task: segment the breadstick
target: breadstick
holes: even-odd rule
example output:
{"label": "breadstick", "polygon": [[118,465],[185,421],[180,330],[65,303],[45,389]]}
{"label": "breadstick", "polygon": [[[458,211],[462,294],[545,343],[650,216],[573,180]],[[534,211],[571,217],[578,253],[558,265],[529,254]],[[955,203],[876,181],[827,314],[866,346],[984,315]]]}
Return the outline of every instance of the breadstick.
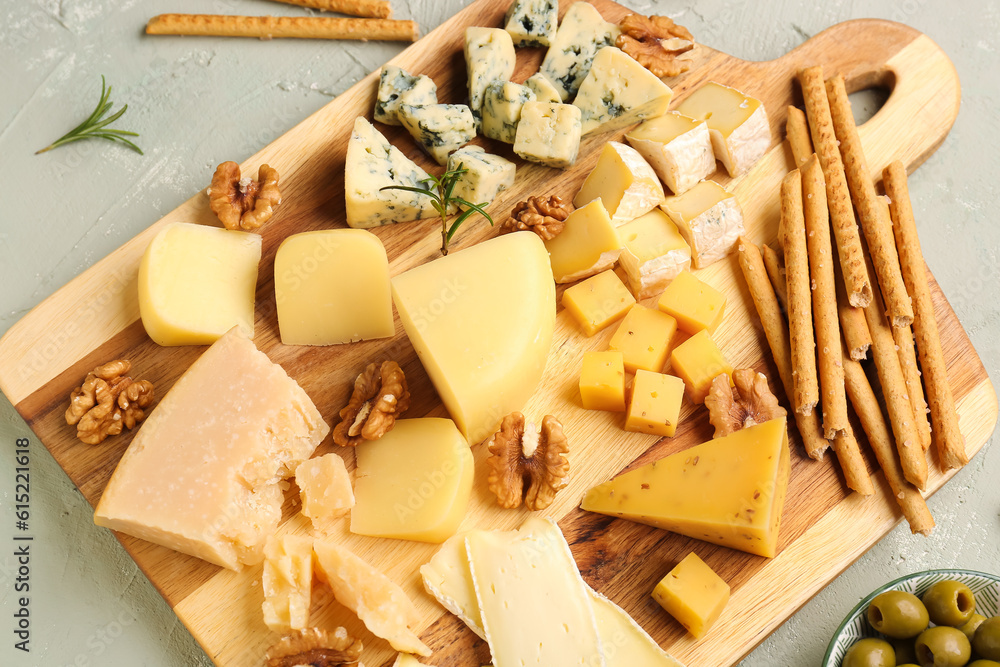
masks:
{"label": "breadstick", "polygon": [[857,361],[863,360],[867,357],[871,344],[871,339],[863,309],[855,307],[849,304],[843,280],[839,262],[834,263],[836,279],[836,290],[839,318],[842,331],[847,344],[850,358]]}
{"label": "breadstick", "polygon": [[890,221],[878,203],[873,181],[869,173],[861,142],[854,119],[843,76],[838,75],[825,82],[833,123],[841,154],[851,195],[874,265],[875,273],[888,314],[889,320],[894,327],[911,325],[913,318],[913,312],[901,272]]}
{"label": "breadstick", "polygon": [[318,17],[291,17],[176,14],[164,14],[151,18],[146,27],[146,34],[249,37],[265,39],[278,38],[307,38],[374,41],[416,41],[419,37],[417,24],[412,21],[401,21],[382,19],[365,19]]}
{"label": "breadstick", "polygon": [[802,110],[796,107],[789,105],[787,109],[786,134],[791,148],[795,167],[799,168],[806,162],[813,153],[813,149],[805,114]]}
{"label": "breadstick", "polygon": [[933,427],[933,437],[940,464],[946,470],[963,466],[968,460],[964,437],[959,429],[958,417],[949,383],[938,329],[934,314],[925,267],[909,196],[905,169],[900,161],[895,161],[883,171],[884,184],[889,197],[897,248],[907,288],[913,299],[915,312],[914,329],[917,349],[924,376]]}
{"label": "breadstick", "polygon": [[786,274],[781,257],[769,244],[762,244],[763,261],[769,278],[781,308],[787,312],[787,293]]}
{"label": "breadstick", "polygon": [[845,478],[845,482],[848,487],[864,496],[874,495],[875,490],[865,462],[852,428],[849,423],[847,428],[838,432],[833,442],[833,447]]}
{"label": "breadstick", "polygon": [[910,326],[892,327],[893,335],[906,384],[907,393],[914,415],[915,422],[921,445],[925,452],[929,449],[932,439],[930,425],[928,418],[928,409],[926,404],[918,366],[912,330]]}
{"label": "breadstick", "polygon": [[854,217],[842,161],[837,145],[821,67],[816,66],[799,71],[798,78],[801,86],[814,147],[821,163],[826,181],[828,204],[850,305],[864,308],[870,303],[872,296],[871,284],[865,266],[858,227]]}
{"label": "breadstick", "polygon": [[282,3],[341,13],[359,17],[378,18],[386,19],[391,18],[392,12],[390,4],[387,0],[275,0]]}
{"label": "breadstick", "polygon": [[821,394],[824,435],[832,440],[849,429],[848,414],[840,347],[841,338],[838,317],[831,237],[825,186],[822,171],[816,156],[812,155],[802,168],[803,198],[805,224],[812,292],[812,307]]}

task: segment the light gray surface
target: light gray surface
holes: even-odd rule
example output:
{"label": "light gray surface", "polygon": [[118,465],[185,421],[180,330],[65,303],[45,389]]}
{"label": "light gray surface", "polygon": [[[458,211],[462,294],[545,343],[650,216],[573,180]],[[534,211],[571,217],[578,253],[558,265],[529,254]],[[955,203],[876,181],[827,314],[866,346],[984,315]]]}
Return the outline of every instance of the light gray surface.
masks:
{"label": "light gray surface", "polygon": [[[205,186],[217,162],[248,157],[403,48],[396,44],[155,38],[140,34],[149,15],[175,11],[259,14],[300,14],[299,9],[257,0],[149,2],[98,0],[1,1],[0,11],[0,333],[62,285]],[[948,140],[910,181],[926,258],[994,379],[1000,358],[997,280],[1000,228],[995,221],[1000,79],[996,74],[1000,8],[996,1],[938,3],[927,0],[802,2],[625,1],[638,12],[668,14],[691,29],[701,42],[745,59],[775,59],[825,27],[850,18],[876,16],[903,21],[929,34],[954,60],[963,84],[962,112]],[[92,526],[91,509],[4,398],[0,401],[0,665],[141,665],[171,667],[210,665],[208,659],[108,531]],[[932,567],[960,567],[1000,572],[1000,448],[990,446],[928,503],[939,525],[931,539],[912,537],[905,525],[897,528],[795,615],[741,664],[745,667],[817,665],[839,620],[866,592],[899,575]],[[31,654],[13,650],[16,563],[13,554],[14,442],[29,437],[32,450]],[[115,86],[113,101],[130,105],[119,126],[138,131],[145,157],[101,142],[79,143],[36,157],[32,153],[77,123],[94,107],[101,73]],[[461,0],[394,0],[397,18],[416,18],[425,33],[466,4]]]}

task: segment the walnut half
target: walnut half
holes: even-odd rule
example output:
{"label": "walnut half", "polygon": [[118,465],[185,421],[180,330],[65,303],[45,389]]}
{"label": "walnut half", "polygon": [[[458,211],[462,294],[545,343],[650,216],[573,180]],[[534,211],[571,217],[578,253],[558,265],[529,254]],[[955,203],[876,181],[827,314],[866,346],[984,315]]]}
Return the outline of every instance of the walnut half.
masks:
{"label": "walnut half", "polygon": [[340,411],[341,420],[334,429],[333,441],[340,446],[356,446],[367,440],[376,440],[392,429],[396,417],[404,412],[409,406],[410,397],[404,373],[396,361],[386,361],[379,365],[372,361],[356,379],[353,393],[347,406]]}
{"label": "walnut half", "polygon": [[267,667],[354,667],[358,664],[363,647],[362,642],[351,637],[345,628],[339,627],[332,633],[316,628],[310,628],[285,636],[267,651]]}
{"label": "walnut half", "polygon": [[124,428],[131,429],[146,416],[145,409],[154,401],[154,386],[148,381],[134,381],[126,375],[132,367],[128,360],[116,360],[97,367],[86,376],[81,386],[70,394],[70,406],[65,413],[66,424],[77,426],[77,437],[86,444],[100,444],[110,435],[119,435]]}
{"label": "walnut half", "polygon": [[713,437],[723,437],[747,427],[781,417],[787,414],[769,388],[766,376],[751,369],[740,369],[733,372],[732,377],[735,388],[730,385],[729,378],[725,373],[714,378],[709,394],[704,401],[709,411],[710,422],[716,429]]}
{"label": "walnut half", "polygon": [[514,412],[503,419],[500,429],[487,443],[490,455],[486,461],[489,467],[488,482],[489,489],[496,494],[499,504],[505,508],[517,508],[523,502],[528,509],[534,511],[545,509],[552,503],[557,492],[568,484],[569,462],[565,455],[569,452],[568,442],[560,422],[553,416],[547,415],[543,418],[540,432],[536,432],[533,424],[527,423],[522,413]]}
{"label": "walnut half", "polygon": [[695,46],[694,37],[685,27],[676,24],[669,17],[632,14],[625,17],[619,24],[622,32],[616,39],[615,45],[633,58],[658,77],[672,77],[687,71],[691,65],[691,61],[678,57],[692,50]]}
{"label": "walnut half", "polygon": [[508,220],[502,225],[501,232],[508,232],[529,230],[534,232],[543,240],[550,240],[562,232],[565,226],[565,222],[571,211],[570,205],[557,196],[553,195],[548,197],[533,196],[515,205]]}
{"label": "walnut half", "polygon": [[208,194],[210,198],[210,208],[219,218],[227,229],[252,231],[257,229],[272,216],[274,207],[281,203],[281,198],[277,183],[279,176],[276,170],[265,164],[259,167],[257,180],[247,177],[242,177],[239,165],[231,160],[220,164],[215,172]]}

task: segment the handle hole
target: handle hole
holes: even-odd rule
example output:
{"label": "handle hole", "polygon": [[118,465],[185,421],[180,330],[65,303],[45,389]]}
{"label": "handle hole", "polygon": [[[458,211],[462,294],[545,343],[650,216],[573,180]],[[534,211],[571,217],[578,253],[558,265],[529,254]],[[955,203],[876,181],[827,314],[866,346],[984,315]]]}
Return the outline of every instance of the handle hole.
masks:
{"label": "handle hole", "polygon": [[869,72],[861,76],[848,77],[845,83],[848,91],[852,110],[856,125],[860,126],[875,116],[888,100],[896,84],[896,74],[887,68],[873,72]]}

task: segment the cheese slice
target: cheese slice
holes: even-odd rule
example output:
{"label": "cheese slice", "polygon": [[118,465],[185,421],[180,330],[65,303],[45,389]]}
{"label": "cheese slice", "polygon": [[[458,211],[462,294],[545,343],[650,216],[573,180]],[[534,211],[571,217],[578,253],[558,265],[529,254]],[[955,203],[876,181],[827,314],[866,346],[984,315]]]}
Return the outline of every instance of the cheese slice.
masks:
{"label": "cheese slice", "polygon": [[497,237],[419,266],[393,278],[393,297],[402,325],[424,367],[460,431],[470,443],[477,443],[492,435],[503,416],[522,408],[535,390],[545,368],[555,323],[555,290],[546,249],[536,233],[518,232]]}
{"label": "cheese slice", "polygon": [[580,111],[577,107],[565,104],[530,101],[522,105],[521,114],[515,134],[513,149],[515,154],[526,160],[565,170],[577,160],[581,137]]}
{"label": "cheese slice", "polygon": [[619,237],[608,213],[599,198],[582,207],[575,210],[567,217],[563,231],[558,235],[543,243],[550,254],[552,273],[556,283],[568,283],[597,274],[612,267],[620,254],[621,244]]}
{"label": "cheese slice", "polygon": [[446,165],[449,154],[476,138],[476,125],[471,109],[465,105],[449,104],[435,104],[423,106],[415,106],[405,103],[399,106],[398,116],[401,123],[424,150],[440,165]]}
{"label": "cheese slice", "polygon": [[736,247],[738,239],[745,231],[742,211],[737,197],[712,180],[705,180],[681,195],[667,196],[661,207],[675,223],[691,250],[692,262],[695,269],[703,268],[727,256]]}
{"label": "cheese slice", "polygon": [[525,85],[535,93],[537,100],[542,102],[561,103],[562,99],[558,89],[540,72],[536,72],[525,81]]}
{"label": "cheese slice", "polygon": [[599,50],[586,77],[582,82],[573,104],[582,110],[582,131],[584,136],[598,131],[608,132],[631,125],[645,119],[658,117],[666,113],[673,95],[671,88],[630,56],[612,45]]}
{"label": "cheese slice", "polygon": [[735,177],[748,171],[769,149],[771,140],[770,128],[765,107],[760,101],[732,88],[710,81],[698,89],[677,106],[676,111],[697,120],[705,120],[710,131],[715,155],[723,164],[731,176]]}
{"label": "cheese slice", "polygon": [[573,99],[590,69],[594,58],[600,48],[613,45],[620,31],[616,23],[606,22],[594,6],[586,2],[575,2],[568,8],[545,56],[539,71],[555,86],[564,102]]}
{"label": "cheese slice", "polygon": [[558,0],[513,0],[505,15],[505,29],[511,36],[516,47],[526,47],[549,46],[556,33],[558,24]]}
{"label": "cheese slice", "polygon": [[671,281],[691,266],[691,251],[677,227],[661,209],[655,209],[618,228],[618,233],[623,245],[619,260],[619,264],[626,274],[631,290],[641,300],[663,291]]}
{"label": "cheese slice", "polygon": [[528,86],[507,81],[494,81],[488,85],[485,91],[481,112],[482,120],[482,132],[486,137],[510,144],[514,143],[523,105],[536,99],[534,92]]}
{"label": "cheese slice", "polygon": [[[513,186],[515,177],[516,167],[514,163],[500,156],[488,153],[481,146],[466,146],[456,151],[449,156],[447,171],[457,170],[460,166],[466,171],[457,178],[452,194],[474,204],[485,205],[494,201],[499,193]],[[465,210],[470,208],[460,203],[459,209]]]}
{"label": "cheese slice", "polygon": [[664,201],[664,192],[659,179],[651,167],[635,149],[619,142],[609,141],[604,146],[597,163],[584,182],[573,201],[575,207],[580,208],[599,197],[616,227],[626,223],[654,209]]}
{"label": "cheese slice", "polygon": [[204,352],[170,389],[145,420],[110,479],[95,512],[95,523],[235,570],[261,561],[265,539],[276,530],[281,514],[283,480],[289,478],[300,463],[308,458],[330,429],[305,392],[278,365],[273,363],[235,327]]}
{"label": "cheese slice", "polygon": [[400,104],[404,102],[411,105],[428,105],[437,103],[437,86],[430,77],[423,75],[412,75],[400,67],[386,64],[381,70],[376,102],[374,109],[374,120],[389,125],[402,125],[397,115]]}
{"label": "cheese slice", "polygon": [[625,134],[626,139],[649,163],[669,189],[675,194],[681,194],[712,174],[716,169],[716,161],[710,132],[705,121],[697,121],[674,111],[645,121]]}
{"label": "cheese slice", "polygon": [[786,495],[790,466],[790,459],[785,418],[781,417],[693,447],[628,472],[589,490],[582,501],[581,509],[646,524],[698,539],[765,557],[776,556],[781,515]]}
{"label": "cheese slice", "polygon": [[509,81],[513,74],[516,61],[514,45],[510,33],[502,29],[470,26],[465,29],[464,52],[468,77],[469,105],[475,118],[479,120],[486,87],[494,81]]}
{"label": "cheese slice", "polygon": [[305,630],[308,626],[312,582],[313,542],[310,538],[289,534],[279,537],[271,535],[266,542],[264,552],[265,557],[262,576],[262,586],[264,593],[263,612],[265,624],[273,631],[283,633],[293,630]]}

